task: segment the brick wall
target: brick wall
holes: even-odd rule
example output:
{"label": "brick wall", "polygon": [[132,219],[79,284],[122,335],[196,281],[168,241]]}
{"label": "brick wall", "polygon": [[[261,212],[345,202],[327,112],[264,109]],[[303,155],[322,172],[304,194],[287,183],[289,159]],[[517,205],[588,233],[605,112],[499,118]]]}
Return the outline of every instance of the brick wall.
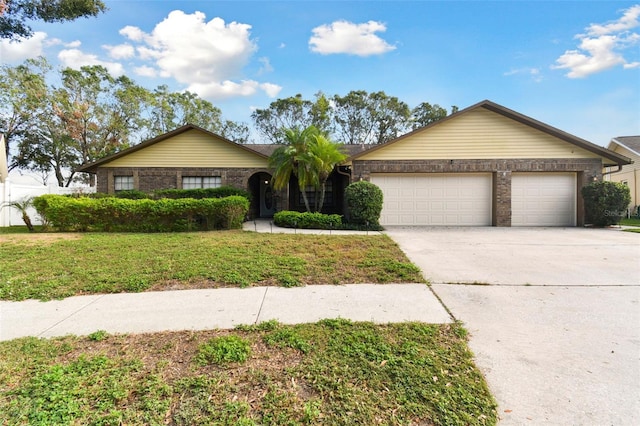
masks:
{"label": "brick wall", "polygon": [[247,189],[250,176],[261,171],[267,171],[262,169],[240,168],[99,168],[97,172],[97,192],[114,193],[114,176],[133,176],[134,184],[134,189],[146,192],[162,189],[180,189],[182,186],[182,178],[186,176],[220,176],[222,185],[225,186],[233,186],[238,188]]}
{"label": "brick wall", "polygon": [[369,160],[354,160],[352,166],[352,182],[362,179],[369,180],[372,173],[492,173],[493,179],[492,222],[493,226],[511,226],[511,181],[512,173],[523,172],[575,172],[577,176],[577,221],[578,227],[584,225],[584,209],[580,192],[581,188],[595,179],[602,180],[602,160],[597,159],[506,159],[484,160],[397,160],[391,161]]}

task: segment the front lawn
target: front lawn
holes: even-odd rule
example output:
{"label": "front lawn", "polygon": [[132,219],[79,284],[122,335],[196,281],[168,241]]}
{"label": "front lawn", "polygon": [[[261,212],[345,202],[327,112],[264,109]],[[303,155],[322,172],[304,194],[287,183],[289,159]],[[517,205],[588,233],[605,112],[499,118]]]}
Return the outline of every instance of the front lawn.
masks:
{"label": "front lawn", "polygon": [[636,217],[632,217],[630,218],[625,218],[621,219],[620,224],[620,225],[633,226],[640,227],[640,218]]}
{"label": "front lawn", "polygon": [[159,234],[93,233],[85,234],[45,233],[23,234],[0,234],[0,300],[22,300],[32,298],[44,300],[83,294],[133,292],[170,289],[261,286],[267,285],[288,286],[324,284],[425,282],[418,268],[410,262],[395,243],[385,235],[356,236],[264,234],[239,231]]}
{"label": "front lawn", "polygon": [[481,374],[475,366],[467,343],[466,332],[459,324],[433,325],[414,323],[378,325],[337,320],[323,320],[316,324],[285,326],[273,321],[230,331],[179,332],[111,336],[99,331],[87,337],[68,337],[50,340],[26,338],[0,343],[0,424],[63,424],[118,425],[124,424],[227,425],[494,425],[497,421],[496,405]]}

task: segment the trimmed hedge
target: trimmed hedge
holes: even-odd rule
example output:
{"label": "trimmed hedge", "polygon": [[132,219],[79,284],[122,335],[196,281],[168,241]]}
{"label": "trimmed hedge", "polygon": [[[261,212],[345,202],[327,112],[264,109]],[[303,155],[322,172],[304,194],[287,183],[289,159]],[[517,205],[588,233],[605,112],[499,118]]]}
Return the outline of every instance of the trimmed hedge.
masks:
{"label": "trimmed hedge", "polygon": [[320,213],[316,213],[289,211],[276,212],[274,216],[274,223],[278,226],[287,228],[310,229],[342,229],[342,216],[335,214],[329,215]]}
{"label": "trimmed hedge", "polygon": [[199,199],[210,198],[223,198],[231,196],[241,196],[251,200],[251,194],[245,190],[230,186],[222,186],[217,188],[185,189],[174,189],[158,190],[153,192],[153,198],[159,199],[164,198],[174,199],[187,198]]}
{"label": "trimmed hedge", "polygon": [[60,230],[122,232],[162,232],[240,228],[249,208],[249,201],[240,195],[222,198],[190,199],[168,199],[152,200],[148,199],[90,198],[86,197],[76,198],[47,194],[34,199],[33,204],[40,215],[52,226]]}
{"label": "trimmed hedge", "polygon": [[618,224],[622,218],[626,216],[631,199],[629,187],[619,182],[603,181],[598,181],[590,184],[582,188],[581,192],[584,200],[586,222],[595,226],[603,227]]}
{"label": "trimmed hedge", "polygon": [[349,184],[345,190],[345,198],[349,213],[347,222],[358,225],[364,225],[375,228],[379,227],[379,220],[383,205],[383,194],[381,189],[373,183],[366,181],[359,181]]}

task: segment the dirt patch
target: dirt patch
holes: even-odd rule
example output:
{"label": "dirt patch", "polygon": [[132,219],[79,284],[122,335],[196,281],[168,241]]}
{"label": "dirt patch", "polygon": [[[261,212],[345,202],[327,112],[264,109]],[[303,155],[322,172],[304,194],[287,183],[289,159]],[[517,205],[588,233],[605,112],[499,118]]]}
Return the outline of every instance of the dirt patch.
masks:
{"label": "dirt patch", "polygon": [[81,238],[81,235],[74,233],[31,233],[29,234],[14,234],[4,235],[0,234],[0,243],[8,243],[32,245],[51,244],[65,240],[77,240]]}

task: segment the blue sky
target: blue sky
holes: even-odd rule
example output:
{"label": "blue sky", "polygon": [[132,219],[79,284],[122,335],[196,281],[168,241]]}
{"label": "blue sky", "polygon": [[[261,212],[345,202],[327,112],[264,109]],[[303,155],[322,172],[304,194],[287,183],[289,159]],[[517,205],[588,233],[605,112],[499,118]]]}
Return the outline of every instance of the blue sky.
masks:
{"label": "blue sky", "polygon": [[125,74],[150,89],[164,83],[174,90],[192,90],[221,108],[224,118],[251,123],[250,115],[254,108],[265,108],[276,99],[300,94],[311,100],[319,90],[328,95],[346,95],[350,90],[382,91],[413,106],[422,102],[464,108],[487,99],[605,147],[614,136],[640,135],[640,2],[618,1],[217,1],[105,0],[110,11],[97,17],[61,24],[34,23],[35,36],[19,43],[0,43],[0,62],[17,65],[30,56],[45,55],[54,65],[75,67],[102,63],[114,74]]}

